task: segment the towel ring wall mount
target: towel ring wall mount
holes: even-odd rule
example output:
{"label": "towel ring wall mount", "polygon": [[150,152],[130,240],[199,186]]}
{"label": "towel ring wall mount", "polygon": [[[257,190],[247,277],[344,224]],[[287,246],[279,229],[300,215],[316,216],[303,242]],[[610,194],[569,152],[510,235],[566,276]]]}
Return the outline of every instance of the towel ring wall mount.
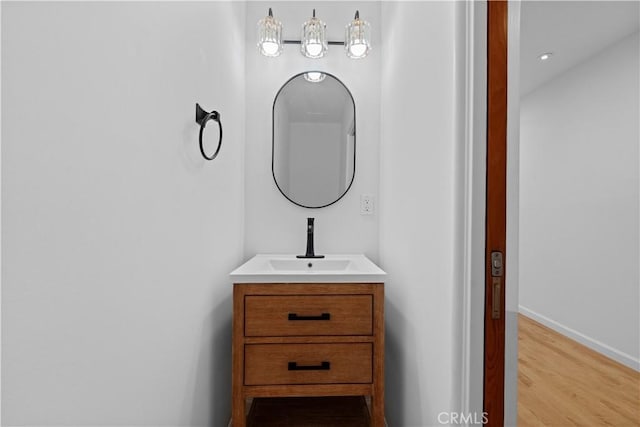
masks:
{"label": "towel ring wall mount", "polygon": [[[197,102],[196,105],[196,114],[195,121],[200,125],[199,138],[199,145],[202,156],[206,159],[211,160],[215,159],[219,152],[221,147],[222,141],[222,134],[223,134],[221,121],[219,112],[215,111],[208,112],[201,108]],[[207,156],[204,150],[203,143],[203,135],[206,124],[211,120],[217,122],[219,130],[219,139],[216,151],[212,156]]]}

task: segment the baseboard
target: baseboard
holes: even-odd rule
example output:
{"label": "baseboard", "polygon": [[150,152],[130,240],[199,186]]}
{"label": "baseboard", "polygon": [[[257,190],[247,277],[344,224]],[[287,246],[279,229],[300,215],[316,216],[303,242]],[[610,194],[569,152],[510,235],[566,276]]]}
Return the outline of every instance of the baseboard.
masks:
{"label": "baseboard", "polygon": [[561,324],[545,316],[519,305],[519,312],[524,315],[553,330],[574,340],[587,347],[636,371],[640,371],[640,360],[614,348],[609,346]]}

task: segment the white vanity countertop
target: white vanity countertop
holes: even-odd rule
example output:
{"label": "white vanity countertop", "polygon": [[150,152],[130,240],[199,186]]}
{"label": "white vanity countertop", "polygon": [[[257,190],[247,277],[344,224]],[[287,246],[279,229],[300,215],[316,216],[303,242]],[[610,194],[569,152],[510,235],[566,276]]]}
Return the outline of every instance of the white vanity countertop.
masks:
{"label": "white vanity countertop", "polygon": [[363,254],[339,254],[325,255],[325,258],[296,258],[296,255],[284,254],[260,254],[255,256],[229,274],[233,283],[373,283],[384,282],[387,274]]}

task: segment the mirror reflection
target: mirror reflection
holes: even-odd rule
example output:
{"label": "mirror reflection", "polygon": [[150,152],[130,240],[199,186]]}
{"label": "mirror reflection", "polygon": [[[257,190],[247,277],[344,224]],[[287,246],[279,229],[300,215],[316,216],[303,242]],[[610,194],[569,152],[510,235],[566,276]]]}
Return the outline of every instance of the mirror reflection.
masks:
{"label": "mirror reflection", "polygon": [[277,187],[286,198],[297,205],[309,208],[318,208],[327,206],[336,202],[347,192],[353,181],[355,172],[355,105],[352,95],[343,83],[334,76],[323,72],[311,71],[296,75],[285,83],[276,96],[273,107],[273,130],[272,165],[273,174]]}

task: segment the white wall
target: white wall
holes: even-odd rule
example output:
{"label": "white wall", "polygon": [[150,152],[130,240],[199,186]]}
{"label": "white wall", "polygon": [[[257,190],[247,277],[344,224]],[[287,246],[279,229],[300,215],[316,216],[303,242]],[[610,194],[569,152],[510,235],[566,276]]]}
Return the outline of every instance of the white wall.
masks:
{"label": "white wall", "polygon": [[531,93],[522,100],[521,122],[520,310],[636,369],[640,369],[639,243],[639,198],[638,167],[639,123],[639,36],[637,32],[570,70]]}
{"label": "white wall", "polygon": [[[111,3],[89,2],[56,3],[2,3],[2,389],[3,425],[224,425],[229,416],[231,287],[227,275],[242,259],[243,206],[244,74],[244,5],[227,3]],[[197,126],[194,121],[194,102],[221,112],[225,136],[220,156],[213,162],[203,161],[197,147]]]}
{"label": "white wall", "polygon": [[[380,180],[380,264],[389,274],[386,289],[386,322],[387,326],[386,379],[387,417],[391,426],[439,426],[438,413],[459,410],[460,334],[462,304],[459,298],[461,284],[460,277],[454,270],[454,258],[460,226],[454,206],[459,206],[459,173],[464,167],[458,152],[461,141],[456,114],[461,111],[454,101],[458,99],[461,81],[456,59],[462,16],[453,2],[385,2],[382,6],[384,39],[382,72]],[[419,46],[419,53],[411,48]]]}
{"label": "white wall", "polygon": [[[380,123],[380,88],[381,49],[380,2],[322,2],[315,4],[304,2],[248,2],[246,28],[246,98],[245,211],[245,259],[259,253],[304,253],[306,242],[306,217],[315,217],[315,253],[364,253],[376,262],[378,258],[378,215],[360,216],[360,194],[378,195]],[[271,169],[271,146],[272,109],[274,98],[281,86],[293,75],[309,70],[327,71],[341,80],[352,93],[356,106],[356,170],[353,185],[346,195],[335,204],[321,209],[309,209],[296,206],[282,196],[274,182]],[[374,46],[369,56],[361,60],[352,60],[346,57],[342,46],[330,46],[327,55],[321,59],[307,59],[300,54],[298,45],[285,45],[283,53],[277,58],[268,58],[256,53],[256,22],[266,15],[269,7],[273,9],[274,16],[284,24],[283,35],[285,39],[300,39],[300,25],[311,16],[313,6],[319,18],[326,22],[329,40],[344,40],[344,25],[352,19],[356,9],[360,10],[360,17],[371,22]]]}
{"label": "white wall", "polygon": [[520,27],[520,2],[514,1],[509,3],[508,12],[508,52],[507,65],[508,69],[507,112],[507,181],[505,283],[505,348],[504,425],[509,426],[517,426],[518,374],[518,312],[519,290],[519,258],[520,186],[519,182],[520,172],[519,156],[520,152],[520,58],[521,34]]}

